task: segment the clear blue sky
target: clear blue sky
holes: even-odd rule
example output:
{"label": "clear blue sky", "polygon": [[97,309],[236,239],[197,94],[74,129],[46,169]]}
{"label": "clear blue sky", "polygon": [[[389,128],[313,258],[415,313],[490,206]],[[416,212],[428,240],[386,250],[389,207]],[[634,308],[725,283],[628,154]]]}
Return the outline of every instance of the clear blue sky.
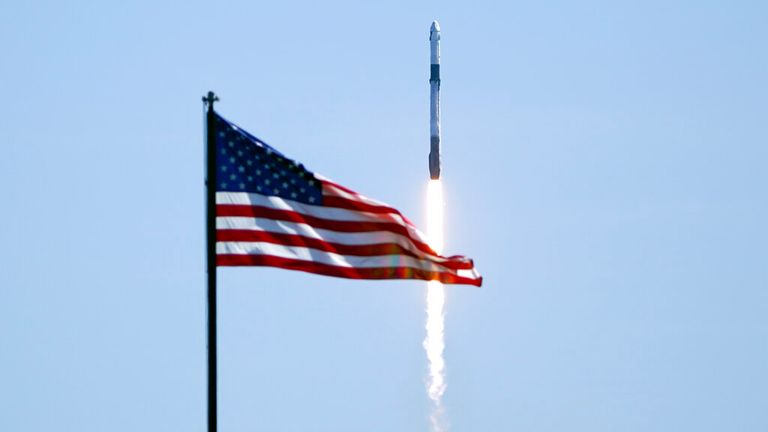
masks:
{"label": "clear blue sky", "polygon": [[[768,85],[768,8],[764,2],[426,2],[3,2],[0,6],[1,98],[0,110],[0,185],[0,431],[205,431],[205,306],[202,94],[211,88],[221,96],[220,112],[315,171],[399,208],[423,223],[428,151],[428,28],[435,17],[443,24],[443,135],[447,210],[447,252],[471,255],[486,279],[483,288],[447,288],[447,416],[453,431],[768,431],[768,195]],[[220,431],[426,432],[430,408],[424,390],[424,284],[416,282],[358,282],[262,268],[220,270]]]}

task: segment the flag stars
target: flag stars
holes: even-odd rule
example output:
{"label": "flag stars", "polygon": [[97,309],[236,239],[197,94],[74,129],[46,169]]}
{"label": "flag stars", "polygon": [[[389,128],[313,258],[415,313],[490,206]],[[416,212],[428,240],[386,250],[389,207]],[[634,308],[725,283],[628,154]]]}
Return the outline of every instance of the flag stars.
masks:
{"label": "flag stars", "polygon": [[319,188],[322,183],[302,165],[285,157],[264,143],[234,128],[229,123],[221,122],[217,131],[217,166],[219,178],[218,190],[259,194],[319,206],[323,201]]}

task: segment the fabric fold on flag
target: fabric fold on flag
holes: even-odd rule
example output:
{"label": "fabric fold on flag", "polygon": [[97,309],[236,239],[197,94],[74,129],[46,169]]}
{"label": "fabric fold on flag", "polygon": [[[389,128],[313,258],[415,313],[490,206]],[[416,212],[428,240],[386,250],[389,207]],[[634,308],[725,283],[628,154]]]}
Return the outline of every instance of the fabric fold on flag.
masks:
{"label": "fabric fold on flag", "polygon": [[448,284],[465,284],[481,286],[482,280],[470,259],[460,256],[442,257],[430,247],[426,238],[409,220],[393,207],[362,195],[308,170],[241,128],[216,114],[216,260],[218,266],[270,266],[331,276],[356,279],[412,279],[433,280]]}

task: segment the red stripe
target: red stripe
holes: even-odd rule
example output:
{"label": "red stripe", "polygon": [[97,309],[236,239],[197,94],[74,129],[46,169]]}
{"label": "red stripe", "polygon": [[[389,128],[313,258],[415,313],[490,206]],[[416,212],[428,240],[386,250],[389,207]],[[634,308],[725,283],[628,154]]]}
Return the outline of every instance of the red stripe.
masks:
{"label": "red stripe", "polygon": [[340,255],[361,256],[402,255],[429,261],[433,263],[453,270],[472,269],[473,265],[471,261],[457,257],[453,257],[443,260],[437,260],[435,256],[426,256],[415,253],[396,243],[387,243],[356,245],[351,245],[328,242],[314,238],[291,234],[252,230],[225,229],[217,231],[217,241],[246,242],[261,242],[289,246],[305,247]]}
{"label": "red stripe", "polygon": [[[334,207],[380,214],[389,213],[395,214],[399,216],[408,224],[415,227],[416,226],[397,209],[381,204],[372,204],[362,201],[363,196],[347,188],[326,180],[322,183],[325,183],[341,190],[356,197],[360,197],[362,200],[355,200],[339,196],[327,194],[323,195],[323,206]],[[329,192],[333,194],[333,191],[329,191],[328,188],[323,188],[324,192]]]}
{"label": "red stripe", "polygon": [[409,239],[420,250],[431,255],[439,255],[426,244],[419,241],[411,236],[407,227],[398,223],[386,222],[342,221],[321,218],[287,210],[281,210],[260,206],[224,204],[216,204],[216,216],[255,217],[306,224],[316,228],[325,229],[341,232],[365,232],[386,231],[401,235]]}
{"label": "red stripe", "polygon": [[334,182],[327,180],[322,180],[322,182],[332,186],[343,191],[353,195],[360,196],[362,196],[360,194],[352,190]]}
{"label": "red stripe", "polygon": [[217,266],[270,266],[324,275],[354,279],[410,279],[435,280],[445,284],[465,284],[477,286],[482,286],[482,278],[474,279],[459,276],[449,273],[428,271],[407,267],[354,268],[350,268],[335,266],[308,261],[284,258],[267,255],[217,255]]}
{"label": "red stripe", "polygon": [[390,213],[400,215],[398,211],[390,207],[374,205],[360,201],[357,201],[337,196],[326,195],[322,198],[324,207],[332,207],[379,214],[388,214]]}

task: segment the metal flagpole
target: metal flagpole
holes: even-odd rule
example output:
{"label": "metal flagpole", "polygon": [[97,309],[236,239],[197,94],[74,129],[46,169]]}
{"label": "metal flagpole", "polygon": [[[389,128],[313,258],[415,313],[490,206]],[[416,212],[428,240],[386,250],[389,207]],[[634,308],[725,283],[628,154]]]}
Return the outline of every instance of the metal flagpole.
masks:
{"label": "metal flagpole", "polygon": [[206,206],[207,270],[208,281],[207,292],[207,340],[208,344],[207,371],[207,432],[217,432],[217,332],[216,327],[217,319],[216,292],[217,282],[215,240],[216,233],[215,220],[216,161],[216,148],[215,143],[216,137],[214,103],[220,99],[210,90],[207,95],[203,97],[203,102],[207,105],[206,124],[207,137],[206,148]]}

